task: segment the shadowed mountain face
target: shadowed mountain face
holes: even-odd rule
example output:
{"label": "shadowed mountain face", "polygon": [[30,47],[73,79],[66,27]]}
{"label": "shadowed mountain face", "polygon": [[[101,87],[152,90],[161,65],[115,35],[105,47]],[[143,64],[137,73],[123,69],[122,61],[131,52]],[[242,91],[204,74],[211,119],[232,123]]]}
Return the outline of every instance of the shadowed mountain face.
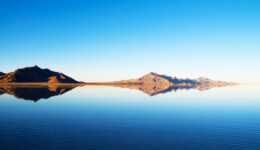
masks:
{"label": "shadowed mountain face", "polygon": [[15,96],[17,98],[27,100],[37,101],[41,99],[47,99],[51,97],[61,95],[71,90],[77,86],[59,86],[55,85],[41,86],[28,86],[22,85],[24,86],[14,85],[16,86],[10,85],[6,85],[4,86],[0,86],[0,95],[5,93],[8,94]]}
{"label": "shadowed mountain face", "polygon": [[0,71],[0,76],[5,75],[5,73],[1,72]]}
{"label": "shadowed mountain face", "polygon": [[20,82],[39,82],[58,83],[79,83],[79,82],[61,73],[52,71],[48,69],[42,69],[37,66],[32,66],[34,67],[28,67],[20,69],[17,69],[16,71],[0,76],[0,83],[5,83]]}

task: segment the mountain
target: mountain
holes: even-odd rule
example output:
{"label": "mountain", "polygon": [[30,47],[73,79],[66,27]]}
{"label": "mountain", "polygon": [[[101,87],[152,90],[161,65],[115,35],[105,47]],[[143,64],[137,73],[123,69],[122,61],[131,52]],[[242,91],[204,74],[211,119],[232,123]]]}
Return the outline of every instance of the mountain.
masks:
{"label": "mountain", "polygon": [[5,86],[0,86],[0,95],[3,94],[9,94],[14,96],[17,98],[26,100],[30,100],[35,102],[41,99],[47,99],[51,97],[61,95],[71,90],[78,86],[63,86],[55,85],[35,86],[15,85],[17,86],[9,85],[3,85]]}
{"label": "mountain", "polygon": [[227,85],[234,84],[236,83],[229,82],[217,81],[211,80],[207,78],[203,78],[203,77],[196,79],[183,79],[169,76],[157,74],[157,73],[152,72],[150,73],[145,75],[137,79],[133,79],[120,81],[113,82],[111,83],[122,84],[136,84],[155,85],[160,85],[177,86],[175,85],[182,86],[201,85]]}
{"label": "mountain", "polygon": [[0,76],[5,75],[5,73],[1,72],[0,71]]}
{"label": "mountain", "polygon": [[217,81],[211,80],[207,78],[202,77],[197,79],[184,79],[162,75],[155,73],[151,72],[151,73],[145,75],[137,79],[126,80],[107,83],[109,86],[109,84],[113,86],[132,89],[136,89],[141,91],[151,96],[153,96],[158,94],[170,92],[174,91],[175,92],[178,90],[183,90],[183,89],[187,90],[192,89],[196,89],[202,91],[207,90],[211,88],[224,86],[235,85],[236,85],[236,83],[230,82]]}
{"label": "mountain", "polygon": [[79,82],[61,73],[52,71],[48,69],[43,69],[37,66],[32,66],[34,67],[29,67],[18,69],[13,72],[0,76],[0,83],[23,83],[34,82],[53,83],[79,83]]}

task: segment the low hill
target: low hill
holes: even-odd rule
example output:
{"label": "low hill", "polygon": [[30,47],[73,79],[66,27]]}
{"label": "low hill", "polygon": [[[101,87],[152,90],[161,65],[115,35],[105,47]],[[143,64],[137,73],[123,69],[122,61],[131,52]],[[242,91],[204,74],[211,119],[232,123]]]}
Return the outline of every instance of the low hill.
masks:
{"label": "low hill", "polygon": [[0,76],[0,83],[30,83],[34,82],[47,83],[79,83],[79,82],[61,73],[52,71],[48,69],[43,69],[37,66],[32,66],[34,67],[29,67],[18,69],[13,72]]}
{"label": "low hill", "polygon": [[5,73],[1,72],[0,71],[0,76],[5,75]]}

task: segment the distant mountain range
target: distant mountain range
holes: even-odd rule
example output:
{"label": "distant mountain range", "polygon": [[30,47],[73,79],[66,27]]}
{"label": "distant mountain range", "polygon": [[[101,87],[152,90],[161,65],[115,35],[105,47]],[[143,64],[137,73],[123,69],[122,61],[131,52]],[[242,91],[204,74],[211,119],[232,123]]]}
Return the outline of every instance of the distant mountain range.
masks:
{"label": "distant mountain range", "polygon": [[[230,82],[216,81],[201,77],[202,78],[194,79],[184,79],[163,75],[158,74],[153,72],[150,73],[145,75],[137,79],[126,80],[111,82],[106,82],[100,83],[102,82],[93,83],[92,84],[106,84],[104,85],[113,84],[136,84],[148,86],[148,84],[151,88],[152,86],[156,86],[156,88],[164,88],[174,86],[190,86],[194,85],[213,86],[218,86],[233,85],[237,83]],[[6,74],[1,72],[0,75],[0,83],[76,83],[80,83],[85,84],[83,83],[85,82],[79,82],[70,77],[69,77],[62,73],[52,71],[48,69],[43,69],[37,66],[32,66],[34,67],[29,67],[18,69],[13,72],[9,73]],[[86,84],[91,84],[91,83],[85,83]]]}
{"label": "distant mountain range", "polygon": [[237,84],[233,82],[229,82],[217,81],[211,80],[207,78],[201,77],[197,79],[185,79],[174,77],[169,76],[165,75],[161,75],[153,72],[150,73],[145,75],[137,79],[124,80],[120,81],[110,82],[112,85],[112,83],[117,84],[135,84],[154,85],[159,85],[177,86],[182,86],[201,85],[222,85],[230,85]]}
{"label": "distant mountain range", "polygon": [[[0,86],[0,95],[5,93],[13,95],[18,98],[36,101],[42,98],[46,99],[53,96],[62,94],[78,86],[94,84],[95,85],[106,85],[139,90],[151,96],[159,94],[185,89],[196,89],[202,91],[207,90],[214,87],[218,87],[232,85],[236,85],[236,83],[232,82],[215,81],[207,78],[202,77],[197,79],[185,79],[163,75],[158,74],[153,72],[147,74],[139,78],[135,79],[126,80],[110,82],[103,82],[89,83],[79,82],[67,76],[62,73],[52,71],[48,69],[43,69],[37,66],[33,66],[15,70],[16,71],[7,74],[0,72]],[[65,87],[63,83],[68,83],[73,86]],[[33,86],[29,85],[33,83]],[[45,85],[41,85],[42,82]],[[26,85],[23,84],[26,83]]]}
{"label": "distant mountain range", "polygon": [[140,90],[141,91],[151,96],[156,95],[161,93],[165,93],[184,89],[196,89],[202,91],[207,90],[214,87],[219,87],[224,86],[235,85],[238,83],[231,82],[227,82],[210,80],[210,79],[202,77],[197,79],[183,79],[164,75],[160,75],[156,73],[151,72],[151,73],[145,75],[137,79],[126,80],[107,83],[117,87],[127,88]]}
{"label": "distant mountain range", "polygon": [[34,67],[28,67],[20,69],[18,69],[13,72],[7,74],[1,73],[0,74],[0,83],[29,83],[33,82],[56,83],[79,83],[79,82],[61,73],[52,71],[48,69],[43,69],[37,66],[32,66]]}

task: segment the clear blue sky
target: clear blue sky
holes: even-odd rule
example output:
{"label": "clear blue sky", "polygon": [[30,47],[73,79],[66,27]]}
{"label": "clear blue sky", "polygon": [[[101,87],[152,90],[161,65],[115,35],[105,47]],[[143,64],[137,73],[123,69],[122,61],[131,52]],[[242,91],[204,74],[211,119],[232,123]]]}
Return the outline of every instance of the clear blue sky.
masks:
{"label": "clear blue sky", "polygon": [[241,82],[260,82],[260,0],[254,0],[139,0],[120,1],[104,0],[70,0],[0,0],[0,46],[1,56],[0,71],[9,72],[17,68],[34,65],[62,72],[79,80],[90,81],[108,81],[138,77],[152,71],[173,76],[194,78],[204,76],[214,79]]}

